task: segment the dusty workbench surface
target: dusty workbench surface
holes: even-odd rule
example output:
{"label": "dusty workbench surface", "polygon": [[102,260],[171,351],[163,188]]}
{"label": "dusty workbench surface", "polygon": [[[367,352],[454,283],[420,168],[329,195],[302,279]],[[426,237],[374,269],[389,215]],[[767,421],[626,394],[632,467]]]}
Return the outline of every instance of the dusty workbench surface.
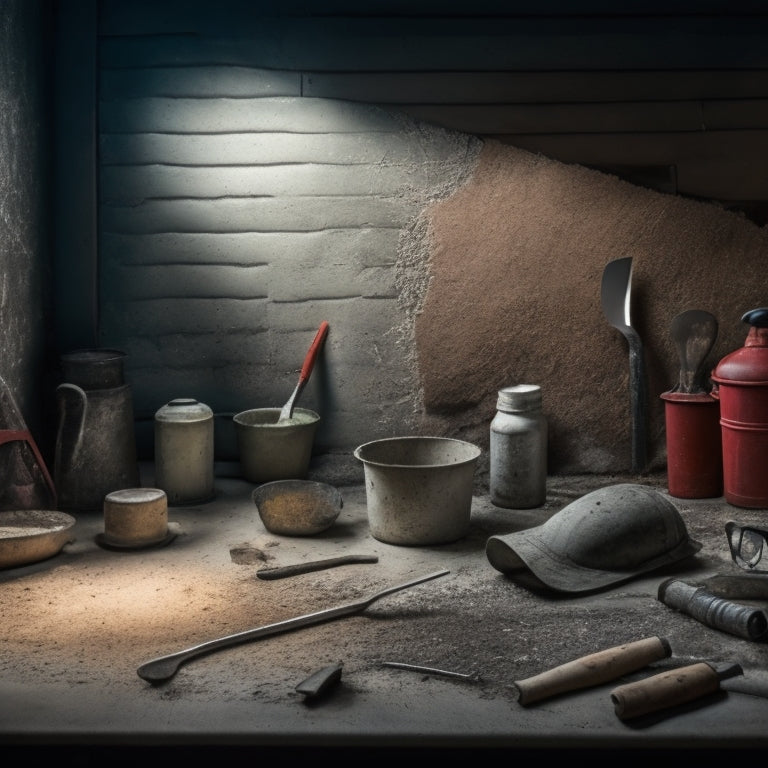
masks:
{"label": "dusty workbench surface", "polygon": [[[618,719],[609,694],[616,685],[697,660],[740,663],[746,677],[766,686],[767,646],[708,627],[658,601],[658,585],[671,576],[694,581],[715,573],[735,573],[723,530],[728,519],[761,524],[766,511],[737,509],[721,499],[673,500],[701,551],[693,559],[594,594],[568,597],[536,591],[492,569],[484,552],[488,537],[540,524],[565,505],[592,490],[621,482],[638,482],[666,493],[665,476],[549,477],[546,505],[529,511],[496,509],[481,491],[474,496],[470,534],[457,543],[430,547],[400,547],[373,540],[368,530],[364,484],[339,485],[345,504],[334,526],[311,537],[276,536],[265,530],[251,496],[255,486],[236,477],[216,477],[216,498],[199,506],[169,508],[169,525],[178,536],[164,547],[133,551],[109,551],[96,542],[105,525],[100,513],[76,513],[75,540],[50,560],[0,571],[3,604],[0,652],[0,743],[6,746],[158,746],[482,748],[490,749],[761,748],[768,746],[768,698],[725,689],[686,705],[628,722]],[[523,707],[513,682],[598,651],[654,635],[668,640],[672,656],[620,680]],[[189,661],[168,681],[153,685],[136,674],[143,662],[214,639],[350,603],[397,584],[445,569],[447,574],[383,598],[357,613],[222,649]],[[275,580],[258,579],[258,569],[358,553],[378,556],[376,563],[350,564]],[[319,669],[341,663],[341,680],[317,700],[307,699],[295,687]],[[465,674],[465,679],[384,666],[382,662],[397,662]]]}

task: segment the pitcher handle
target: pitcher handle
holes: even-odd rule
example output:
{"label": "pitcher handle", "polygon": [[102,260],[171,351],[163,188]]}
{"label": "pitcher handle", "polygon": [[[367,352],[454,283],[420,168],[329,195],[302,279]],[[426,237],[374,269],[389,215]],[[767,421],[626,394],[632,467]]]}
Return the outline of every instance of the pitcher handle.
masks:
{"label": "pitcher handle", "polygon": [[[59,420],[55,453],[55,475],[68,472],[74,464],[75,460],[81,449],[83,438],[83,429],[87,408],[87,396],[85,391],[79,386],[69,383],[61,383],[56,390],[56,394],[59,411]],[[78,424],[76,430],[67,425],[72,423]]]}

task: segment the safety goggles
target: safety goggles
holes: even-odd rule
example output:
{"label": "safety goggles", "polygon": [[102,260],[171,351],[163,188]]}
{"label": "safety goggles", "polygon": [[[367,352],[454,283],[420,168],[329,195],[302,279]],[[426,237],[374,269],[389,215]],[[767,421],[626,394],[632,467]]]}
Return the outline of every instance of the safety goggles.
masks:
{"label": "safety goggles", "polygon": [[[730,520],[724,525],[733,561],[741,568],[753,572],[768,572],[768,531],[753,526],[743,525]],[[757,567],[762,563],[762,567]]]}

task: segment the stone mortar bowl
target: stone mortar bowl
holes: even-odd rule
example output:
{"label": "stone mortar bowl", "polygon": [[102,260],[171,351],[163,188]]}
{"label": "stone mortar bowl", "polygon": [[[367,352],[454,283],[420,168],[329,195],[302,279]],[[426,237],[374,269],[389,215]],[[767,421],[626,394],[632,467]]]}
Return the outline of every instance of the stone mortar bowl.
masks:
{"label": "stone mortar bowl", "polygon": [[261,485],[253,491],[252,497],[262,521],[267,530],[273,534],[291,536],[310,536],[328,529],[337,519],[343,506],[343,499],[338,489],[330,485],[314,481],[298,479],[272,481]]}

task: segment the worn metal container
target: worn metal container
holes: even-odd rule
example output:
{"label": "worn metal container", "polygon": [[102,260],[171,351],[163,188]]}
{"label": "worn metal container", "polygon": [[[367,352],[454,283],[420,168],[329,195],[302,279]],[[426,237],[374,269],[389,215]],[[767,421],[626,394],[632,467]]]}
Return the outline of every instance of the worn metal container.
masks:
{"label": "worn metal container", "polygon": [[741,319],[751,325],[744,346],[721,359],[711,377],[715,385],[712,394],[720,401],[720,420],[722,440],[724,495],[726,501],[736,506],[750,508],[768,508],[768,401],[768,308],[758,308],[745,313]]}
{"label": "worn metal container", "polygon": [[136,445],[132,392],[130,384],[102,389],[84,389],[75,384],[63,383],[56,388],[56,399],[59,417],[54,460],[54,480],[58,495],[59,508],[63,510],[100,511],[105,495],[112,491],[141,485]]}
{"label": "worn metal container", "polygon": [[192,398],[175,398],[156,411],[154,421],[155,485],[166,492],[169,505],[186,505],[202,503],[211,499],[214,494],[214,416],[210,407]]}
{"label": "worn metal container", "polygon": [[101,510],[105,494],[115,490],[141,485],[136,445],[132,390],[130,384],[124,383],[124,351],[106,348],[78,349],[60,357],[65,381],[56,388],[58,418],[54,463],[54,479],[60,510]]}
{"label": "worn metal container", "polygon": [[374,538],[390,544],[416,546],[450,543],[463,537],[469,532],[475,469],[481,450],[473,444],[452,438],[414,436],[386,438],[361,445],[354,452],[354,456],[363,463],[369,526]]}
{"label": "worn metal container", "polygon": [[64,381],[78,386],[85,390],[113,388],[124,384],[124,361],[126,357],[126,353],[120,350],[105,348],[88,348],[73,351],[62,355],[60,359]]}
{"label": "worn metal container", "polygon": [[315,433],[320,421],[320,415],[309,409],[295,408],[290,420],[278,424],[281,408],[255,408],[237,413],[233,418],[235,426],[242,476],[251,482],[261,483],[285,479],[305,479],[308,473]]}
{"label": "worn metal container", "polygon": [[166,495],[162,489],[152,488],[126,488],[107,494],[103,503],[104,524],[103,543],[113,547],[128,548],[139,548],[161,543],[169,537],[168,522],[168,508]]}

